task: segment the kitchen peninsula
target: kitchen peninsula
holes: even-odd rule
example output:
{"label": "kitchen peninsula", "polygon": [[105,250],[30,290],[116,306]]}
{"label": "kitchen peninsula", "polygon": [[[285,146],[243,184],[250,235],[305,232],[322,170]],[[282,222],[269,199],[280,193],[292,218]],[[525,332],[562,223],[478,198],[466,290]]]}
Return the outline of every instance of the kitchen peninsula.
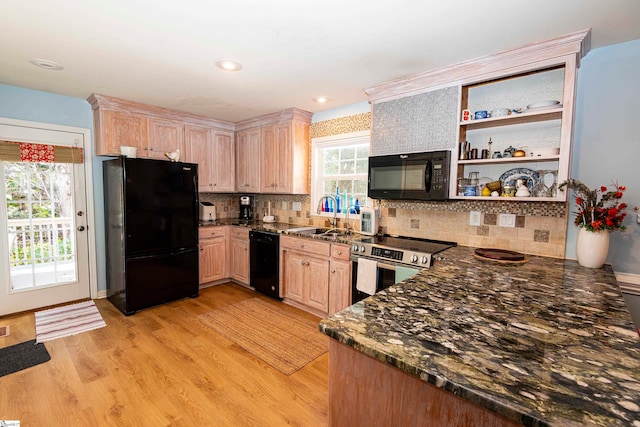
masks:
{"label": "kitchen peninsula", "polygon": [[532,256],[526,264],[499,264],[474,258],[472,248],[456,247],[441,253],[434,266],[403,282],[354,305],[320,322],[320,330],[331,338],[329,367],[330,425],[526,425],[530,426],[571,425],[640,426],[640,340],[634,330],[611,267],[607,265],[597,271],[580,267],[575,261]]}

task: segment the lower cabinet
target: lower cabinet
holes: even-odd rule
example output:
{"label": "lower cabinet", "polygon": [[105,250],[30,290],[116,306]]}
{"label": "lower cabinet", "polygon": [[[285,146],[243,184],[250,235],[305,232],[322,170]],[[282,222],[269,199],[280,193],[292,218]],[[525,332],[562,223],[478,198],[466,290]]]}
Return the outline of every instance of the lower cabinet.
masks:
{"label": "lower cabinet", "polygon": [[332,244],[331,256],[329,270],[330,268],[329,287],[329,308],[328,315],[331,315],[346,308],[351,305],[351,262],[349,259],[349,246],[345,245]]}
{"label": "lower cabinet", "polygon": [[245,285],[249,284],[249,228],[231,227],[230,230],[230,264],[229,272],[232,279]]}
{"label": "lower cabinet", "polygon": [[227,226],[221,226],[219,227],[201,227],[199,230],[199,247],[200,251],[199,264],[199,281],[200,285],[229,277],[226,258],[227,252]]}
{"label": "lower cabinet", "polygon": [[[281,256],[281,280],[282,296],[287,300],[295,302],[315,313],[324,315],[341,310],[350,305],[350,284],[351,268],[348,259],[348,245],[336,245],[326,242],[313,241],[305,238],[282,236],[280,240]],[[334,258],[331,254],[340,252],[339,258]]]}

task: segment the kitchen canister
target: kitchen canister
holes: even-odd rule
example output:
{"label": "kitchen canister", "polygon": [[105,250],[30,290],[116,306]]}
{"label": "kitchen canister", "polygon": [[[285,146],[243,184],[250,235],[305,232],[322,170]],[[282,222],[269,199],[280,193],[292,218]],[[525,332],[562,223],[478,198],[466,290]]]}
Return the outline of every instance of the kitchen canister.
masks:
{"label": "kitchen canister", "polygon": [[129,158],[136,158],[137,151],[136,147],[128,146],[122,146],[121,145],[120,150],[121,155],[125,156]]}

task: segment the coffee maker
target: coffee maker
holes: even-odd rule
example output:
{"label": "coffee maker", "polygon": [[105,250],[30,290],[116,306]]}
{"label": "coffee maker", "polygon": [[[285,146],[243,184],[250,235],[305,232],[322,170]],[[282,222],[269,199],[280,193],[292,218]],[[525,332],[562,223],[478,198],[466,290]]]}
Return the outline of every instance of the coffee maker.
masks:
{"label": "coffee maker", "polygon": [[254,196],[244,195],[239,197],[239,202],[240,208],[239,215],[239,219],[244,221],[248,221],[253,220],[254,208]]}

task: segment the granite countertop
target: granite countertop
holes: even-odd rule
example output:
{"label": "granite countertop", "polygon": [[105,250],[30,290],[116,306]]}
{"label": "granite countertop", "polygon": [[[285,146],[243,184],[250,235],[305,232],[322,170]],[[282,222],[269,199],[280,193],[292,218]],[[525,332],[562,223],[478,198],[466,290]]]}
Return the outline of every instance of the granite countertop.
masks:
{"label": "granite countertop", "polygon": [[502,264],[473,258],[473,248],[455,247],[438,254],[433,267],[321,321],[320,330],[327,335],[363,353],[523,424],[532,426],[569,425],[640,426],[640,340],[634,328],[610,265],[596,270],[581,267],[575,261],[531,256],[526,264]]}
{"label": "granite countertop", "polygon": [[213,221],[199,221],[199,227],[226,226],[237,226],[250,228],[252,230],[273,232],[301,237],[310,238],[317,240],[321,240],[333,243],[349,244],[360,239],[362,236],[356,233],[348,234],[341,233],[337,235],[332,235],[312,234],[301,232],[289,231],[304,228],[316,228],[324,230],[329,230],[322,227],[305,226],[279,222],[269,223],[257,220],[251,221],[246,221],[227,218],[229,219],[221,219]]}

